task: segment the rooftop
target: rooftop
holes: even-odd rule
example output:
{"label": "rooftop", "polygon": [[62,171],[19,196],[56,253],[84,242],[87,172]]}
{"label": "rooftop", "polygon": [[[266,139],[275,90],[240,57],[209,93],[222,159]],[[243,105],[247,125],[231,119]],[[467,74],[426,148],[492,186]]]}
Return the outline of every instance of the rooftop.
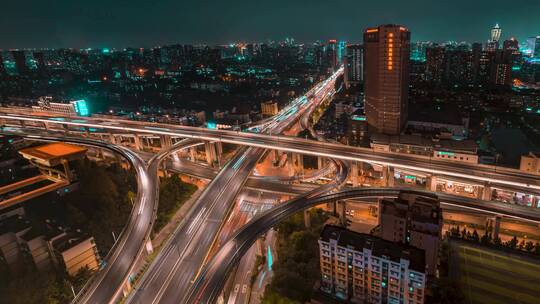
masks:
{"label": "rooftop", "polygon": [[434,104],[428,105],[424,104],[410,103],[409,106],[409,114],[408,121],[415,121],[435,123],[441,124],[456,125],[463,125],[462,118],[457,107],[453,105],[447,104]]}
{"label": "rooftop", "polygon": [[0,235],[10,232],[15,233],[22,231],[31,227],[30,221],[29,221],[25,218],[23,216],[17,215],[13,215],[0,221]]}
{"label": "rooftop", "polygon": [[65,159],[70,160],[80,158],[86,153],[87,149],[79,146],[63,143],[52,143],[48,144],[35,147],[26,148],[19,151],[20,154],[25,158],[34,160],[46,165],[50,166],[54,166],[60,163],[61,159]]}
{"label": "rooftop", "polygon": [[458,140],[440,139],[435,141],[430,138],[417,135],[404,134],[400,135],[373,134],[371,137],[371,142],[377,144],[400,145],[406,145],[424,147],[430,147],[434,149],[458,152],[462,152],[477,153],[478,145],[472,140]]}
{"label": "rooftop", "polygon": [[440,204],[437,197],[413,195],[404,196],[401,192],[399,197],[395,199],[384,199],[380,201],[381,214],[389,214],[404,218],[410,217],[414,220],[420,222],[438,225],[442,218],[442,213],[440,208]]}
{"label": "rooftop", "polygon": [[400,263],[400,259],[404,259],[410,261],[409,268],[420,273],[425,273],[425,254],[424,250],[410,246],[389,241],[366,234],[355,232],[342,227],[330,225],[326,225],[321,233],[320,237],[322,240],[327,242],[331,239],[337,240],[339,246],[346,247],[351,247],[358,251],[362,251],[364,248],[372,250],[372,255],[379,257],[384,257],[397,263]]}

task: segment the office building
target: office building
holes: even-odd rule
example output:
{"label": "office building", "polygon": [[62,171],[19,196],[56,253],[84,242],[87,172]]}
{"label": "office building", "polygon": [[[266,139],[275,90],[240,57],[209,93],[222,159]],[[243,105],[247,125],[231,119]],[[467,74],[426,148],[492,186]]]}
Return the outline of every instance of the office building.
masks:
{"label": "office building", "polygon": [[338,49],[337,40],[333,39],[330,39],[328,43],[327,50],[326,48],[327,63],[332,70],[335,70],[338,66]]}
{"label": "office building", "polygon": [[425,252],[425,258],[426,274],[431,275],[435,275],[438,262],[439,245],[443,223],[442,218],[442,211],[440,207],[440,202],[437,196],[433,195],[420,195],[410,192],[402,191],[396,199],[381,199],[379,203],[379,214],[380,236],[384,239],[393,242],[403,243],[421,249]]}
{"label": "office building", "polygon": [[338,42],[337,51],[337,61],[338,65],[340,65],[344,62],[346,54],[346,49],[347,43],[344,41],[340,41]]}
{"label": "office building", "polygon": [[[348,120],[347,133],[348,145],[354,146],[358,146],[362,145],[367,138],[368,133],[368,129],[367,120],[365,116],[361,114],[355,112]],[[361,112],[360,110],[356,112]]]}
{"label": "office building", "polygon": [[277,115],[278,111],[279,113],[279,108],[277,102],[267,101],[268,102],[261,103],[261,114],[264,116],[272,116]]}
{"label": "office building", "polygon": [[22,214],[14,214],[8,217],[4,218],[0,222],[0,259],[6,264],[10,271],[14,273],[23,269],[24,269],[24,254],[21,248],[20,240],[21,236],[31,229],[31,225],[29,221],[23,217],[24,213],[23,211]]}
{"label": "office building", "polygon": [[98,269],[100,261],[99,254],[93,237],[83,235],[79,233],[63,232],[52,238],[48,242],[49,246],[51,249],[51,257],[55,264],[63,267],[69,275],[73,276],[76,275],[79,270],[86,268],[93,271]]}
{"label": "office building", "polygon": [[512,57],[512,53],[507,51],[497,50],[493,55],[491,64],[490,69],[490,81],[493,85],[500,86],[508,86],[512,85],[513,81],[512,76],[512,66],[513,62]]}
{"label": "office building", "polygon": [[496,24],[491,30],[491,40],[489,41],[495,42],[499,42],[502,32],[502,30],[497,22]]}
{"label": "office building", "polygon": [[45,97],[40,97],[38,101],[38,105],[31,108],[35,112],[45,112],[51,114],[55,114],[69,116],[89,116],[90,114],[88,107],[85,100],[78,100],[67,102],[69,103],[52,102],[52,97],[47,96]]}
{"label": "office building", "polygon": [[440,46],[432,47],[426,49],[426,81],[437,84],[441,84],[443,79],[444,72],[445,54],[445,48]]}
{"label": "office building", "polygon": [[540,36],[535,36],[537,37],[531,37],[527,39],[527,48],[528,48],[530,52],[530,56],[534,58],[540,59]]}
{"label": "office building", "polygon": [[517,40],[513,37],[509,39],[504,41],[503,44],[503,50],[508,51],[506,50],[515,51],[519,51],[519,44]]}
{"label": "office building", "polygon": [[489,39],[486,45],[486,50],[491,51],[495,51],[499,49],[499,42],[502,31],[502,30],[497,23],[491,30],[490,41]]}
{"label": "office building", "polygon": [[364,65],[363,58],[363,49],[361,45],[357,44],[351,44],[346,46],[346,54],[344,62],[345,68],[344,74],[344,78],[345,86],[348,88],[352,86],[356,86],[363,82],[363,69]]}
{"label": "office building", "polygon": [[19,76],[27,75],[29,73],[29,69],[26,63],[26,56],[24,51],[20,50],[15,50],[11,52],[15,63],[15,67]]}
{"label": "office building", "polygon": [[530,152],[529,154],[521,156],[520,165],[520,170],[525,172],[536,173],[540,173],[540,153],[536,153]]}
{"label": "office building", "polygon": [[480,69],[480,60],[482,55],[483,49],[482,44],[480,43],[473,43],[472,46],[472,79],[473,83],[479,83],[480,81],[479,73]]}
{"label": "office building", "polygon": [[319,240],[321,276],[321,290],[341,300],[350,303],[424,303],[426,282],[424,251],[414,247],[385,240],[366,234],[357,233],[338,226],[326,225],[321,233]]}
{"label": "office building", "polygon": [[394,135],[400,134],[407,120],[407,113],[409,82],[410,32],[404,27],[397,25],[383,25],[378,27],[368,28],[364,33],[365,65],[365,108],[369,126],[372,132]]}
{"label": "office building", "polygon": [[445,55],[444,82],[450,85],[466,85],[472,82],[473,76],[472,78],[473,69],[472,52],[465,50],[448,50]]}
{"label": "office building", "polygon": [[30,266],[40,271],[47,271],[52,267],[65,270],[69,275],[74,276],[82,269],[97,270],[101,260],[93,237],[87,235],[78,230],[70,231],[64,229],[49,220],[42,222],[31,222],[24,216],[24,212],[21,207],[20,212],[12,213],[0,221],[0,256],[6,263],[12,271],[18,271]]}
{"label": "office building", "polygon": [[0,76],[2,76],[6,74],[5,66],[4,63],[3,58],[1,52],[0,54]]}

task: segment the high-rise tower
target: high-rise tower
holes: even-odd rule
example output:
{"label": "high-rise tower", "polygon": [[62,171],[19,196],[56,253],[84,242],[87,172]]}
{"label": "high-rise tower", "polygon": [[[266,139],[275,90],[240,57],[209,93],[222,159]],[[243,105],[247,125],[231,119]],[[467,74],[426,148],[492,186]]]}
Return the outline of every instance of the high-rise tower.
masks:
{"label": "high-rise tower", "polygon": [[365,109],[369,126],[372,132],[394,135],[400,134],[407,120],[409,79],[410,33],[407,28],[397,25],[380,25],[382,26],[367,29],[364,33],[365,61]]}
{"label": "high-rise tower", "polygon": [[501,36],[502,30],[499,25],[498,22],[491,30],[491,41],[493,42],[497,42],[499,41]]}
{"label": "high-rise tower", "polygon": [[344,78],[345,84],[347,88],[353,85],[357,85],[364,81],[363,74],[363,69],[364,65],[363,60],[363,49],[361,45],[357,44],[350,44],[346,46],[346,55],[344,60],[345,66],[345,73]]}

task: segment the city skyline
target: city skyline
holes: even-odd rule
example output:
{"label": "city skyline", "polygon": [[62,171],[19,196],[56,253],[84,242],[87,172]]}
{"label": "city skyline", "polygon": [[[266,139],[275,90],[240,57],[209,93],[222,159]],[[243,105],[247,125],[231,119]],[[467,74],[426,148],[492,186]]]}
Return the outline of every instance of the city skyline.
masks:
{"label": "city skyline", "polygon": [[[237,41],[253,42],[267,40],[282,40],[286,37],[292,37],[301,42],[331,39],[359,42],[365,28],[379,24],[393,23],[407,26],[413,33],[410,41],[458,41],[481,42],[489,40],[491,28],[497,23],[502,27],[501,41],[514,36],[520,41],[537,34],[533,30],[540,27],[540,22],[534,17],[535,5],[540,10],[540,4],[508,8],[507,3],[498,0],[469,3],[460,0],[459,3],[443,4],[420,0],[405,3],[387,2],[383,4],[369,3],[358,3],[348,0],[334,2],[299,3],[287,4],[287,10],[280,9],[283,5],[274,1],[270,4],[257,4],[241,1],[234,3],[195,3],[188,1],[177,3],[167,1],[156,4],[129,4],[92,2],[82,6],[60,1],[52,4],[35,1],[29,5],[15,2],[7,3],[0,14],[2,25],[0,32],[3,38],[0,49],[29,48],[98,48],[102,47],[119,48],[134,46],[149,47],[176,43],[189,44],[225,44]],[[466,3],[467,10],[462,9]]]}

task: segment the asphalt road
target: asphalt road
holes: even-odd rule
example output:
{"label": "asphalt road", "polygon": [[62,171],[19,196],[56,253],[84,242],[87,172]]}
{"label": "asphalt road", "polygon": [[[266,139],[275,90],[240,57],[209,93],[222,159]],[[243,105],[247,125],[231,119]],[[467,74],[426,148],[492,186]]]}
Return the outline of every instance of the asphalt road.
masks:
{"label": "asphalt road", "polygon": [[169,148],[162,151],[154,156],[147,164],[134,152],[127,148],[95,140],[48,135],[30,135],[18,134],[32,140],[47,141],[59,141],[104,148],[119,154],[128,160],[135,170],[137,175],[137,197],[125,227],[109,254],[104,258],[105,266],[89,280],[83,289],[73,301],[79,303],[109,303],[118,297],[124,284],[145,247],[157,210],[159,188],[158,167],[167,156],[176,151],[200,144],[200,140],[192,139],[186,139]]}
{"label": "asphalt road", "polygon": [[[505,187],[511,187],[532,193],[540,193],[540,179],[538,174],[526,173],[516,169],[435,159],[425,156],[397,153],[376,151],[372,149],[348,146],[335,143],[328,143],[294,137],[275,135],[281,132],[272,132],[268,134],[228,131],[147,123],[127,121],[109,121],[87,118],[76,121],[66,118],[61,122],[47,118],[17,115],[18,116],[0,115],[6,125],[17,125],[21,120],[25,120],[27,125],[32,124],[55,124],[59,127],[70,125],[91,128],[99,128],[113,132],[163,135],[198,138],[202,140],[219,141],[268,149],[272,149],[345,160],[353,160],[391,166],[398,168],[407,169],[472,181],[482,184],[486,182]],[[44,128],[37,125],[35,127]]]}
{"label": "asphalt road", "polygon": [[[214,303],[220,294],[228,274],[257,239],[261,235],[284,219],[297,212],[310,207],[333,201],[357,198],[397,197],[401,188],[357,188],[335,193],[296,198],[285,203],[279,205],[256,217],[241,229],[225,244],[221,248],[203,270],[191,289],[184,303]],[[540,224],[540,212],[529,208],[518,208],[502,203],[489,203],[486,207],[486,202],[464,198],[453,195],[434,193],[438,195],[443,205],[449,204],[470,210],[474,209],[488,213],[498,214],[511,217],[515,217]],[[426,191],[406,189],[408,191],[412,191],[422,194],[433,194],[431,191]]]}
{"label": "asphalt road", "polygon": [[[126,303],[177,303],[182,300],[202,266],[222,224],[228,213],[236,196],[240,191],[259,159],[266,151],[262,148],[250,148],[241,149],[223,168],[207,187],[201,195],[190,212],[166,243],[150,267],[143,276],[140,283],[127,299]],[[271,120],[264,131],[280,133],[288,127],[300,116],[305,112],[307,99],[300,96]],[[331,81],[324,81],[324,90],[317,86],[313,89],[323,95],[330,91],[338,74],[334,74]],[[323,97],[314,98],[314,102],[319,102]]]}

